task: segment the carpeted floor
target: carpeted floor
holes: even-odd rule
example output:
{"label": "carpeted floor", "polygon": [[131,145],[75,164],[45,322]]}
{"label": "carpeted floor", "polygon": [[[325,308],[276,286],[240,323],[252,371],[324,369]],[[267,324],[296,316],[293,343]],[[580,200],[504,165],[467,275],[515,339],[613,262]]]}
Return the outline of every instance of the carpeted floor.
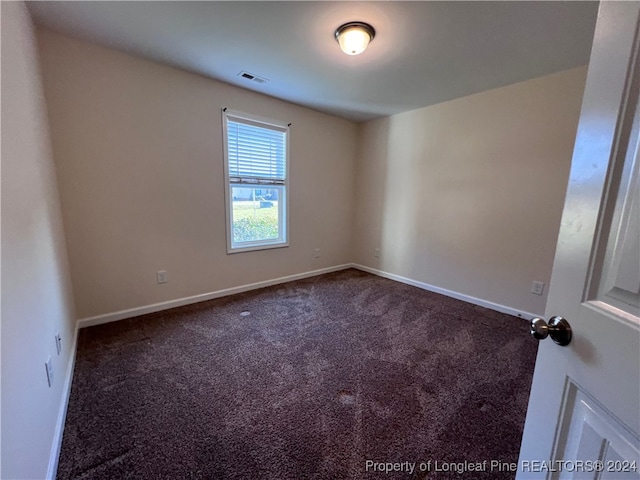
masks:
{"label": "carpeted floor", "polygon": [[[515,474],[490,468],[491,462],[517,462],[537,345],[529,335],[526,321],[355,270],[347,270],[149,315],[81,330],[58,472],[59,479],[192,478],[221,479],[512,479]],[[470,472],[470,467],[451,462],[486,462],[484,472]],[[401,471],[385,473],[376,462],[397,462]]]}

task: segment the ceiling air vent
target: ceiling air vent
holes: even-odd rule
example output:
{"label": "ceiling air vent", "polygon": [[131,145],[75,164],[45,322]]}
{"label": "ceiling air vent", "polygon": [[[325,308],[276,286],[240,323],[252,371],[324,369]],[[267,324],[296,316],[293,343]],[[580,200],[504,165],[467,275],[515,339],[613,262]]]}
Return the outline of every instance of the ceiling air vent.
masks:
{"label": "ceiling air vent", "polygon": [[242,71],[237,75],[243,78],[260,84],[267,83],[269,80],[265,78],[260,77],[245,71]]}

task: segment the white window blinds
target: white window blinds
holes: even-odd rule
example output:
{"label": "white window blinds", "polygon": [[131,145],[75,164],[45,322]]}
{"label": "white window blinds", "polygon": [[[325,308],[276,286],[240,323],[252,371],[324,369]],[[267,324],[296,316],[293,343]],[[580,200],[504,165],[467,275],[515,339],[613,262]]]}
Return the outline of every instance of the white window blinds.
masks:
{"label": "white window blinds", "polygon": [[281,129],[267,125],[261,126],[254,125],[253,122],[238,121],[227,119],[227,129],[229,181],[233,183],[244,184],[261,184],[284,185],[286,178],[286,132]]}

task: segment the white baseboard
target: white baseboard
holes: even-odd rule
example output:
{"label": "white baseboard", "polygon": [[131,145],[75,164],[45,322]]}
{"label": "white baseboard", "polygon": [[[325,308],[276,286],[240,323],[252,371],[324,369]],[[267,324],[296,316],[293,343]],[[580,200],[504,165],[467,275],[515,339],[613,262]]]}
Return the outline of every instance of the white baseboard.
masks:
{"label": "white baseboard", "polygon": [[529,312],[521,311],[506,306],[481,299],[457,292],[449,290],[405,277],[369,267],[353,263],[352,267],[375,275],[397,281],[423,289],[490,309],[499,312],[522,318],[528,321],[535,317],[540,316]]}
{"label": "white baseboard", "polygon": [[279,284],[351,268],[355,268],[378,276],[386,278],[477,305],[496,311],[528,320],[541,315],[519,310],[503,305],[474,297],[458,292],[439,287],[391,273],[358,264],[345,264],[339,265],[244,285],[207,293],[134,308],[96,316],[78,319],[78,328],[82,328],[107,323],[182,306]]}
{"label": "white baseboard", "polygon": [[55,480],[58,466],[59,458],[63,437],[65,422],[70,395],[74,369],[75,364],[78,333],[79,329],[77,325],[74,331],[74,337],[71,345],[70,354],[65,375],[65,380],[63,386],[62,399],[57,419],[49,461],[46,480]]}
{"label": "white baseboard", "polygon": [[257,289],[288,282],[346,269],[354,267],[351,263],[310,271],[278,278],[244,285],[207,293],[149,305],[81,319],[78,320],[78,328],[82,328],[116,321],[137,316],[209,300]]}

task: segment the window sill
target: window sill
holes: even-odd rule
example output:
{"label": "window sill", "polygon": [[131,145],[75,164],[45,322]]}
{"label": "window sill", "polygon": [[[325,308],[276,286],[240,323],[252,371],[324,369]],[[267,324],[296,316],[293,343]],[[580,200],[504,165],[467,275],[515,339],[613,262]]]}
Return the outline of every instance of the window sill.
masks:
{"label": "window sill", "polygon": [[227,248],[227,254],[234,254],[238,253],[254,251],[272,249],[282,248],[289,247],[289,242],[278,242],[280,243],[258,244],[252,244],[241,247]]}

